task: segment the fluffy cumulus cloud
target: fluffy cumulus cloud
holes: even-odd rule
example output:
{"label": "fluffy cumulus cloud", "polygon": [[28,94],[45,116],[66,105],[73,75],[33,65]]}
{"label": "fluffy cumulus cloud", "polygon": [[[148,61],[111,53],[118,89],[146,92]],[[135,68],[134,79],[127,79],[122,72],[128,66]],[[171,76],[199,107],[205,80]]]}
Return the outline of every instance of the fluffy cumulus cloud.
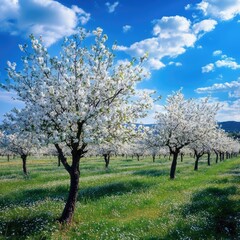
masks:
{"label": "fluffy cumulus cloud", "polygon": [[8,32],[13,35],[20,35],[27,36],[32,33],[37,36],[42,35],[45,43],[48,46],[52,44],[64,36],[73,34],[78,24],[86,24],[90,18],[90,14],[85,12],[84,10],[75,5],[69,8],[56,1],[50,0],[27,0],[23,1],[15,0],[2,0],[0,8],[0,31],[4,32]]}
{"label": "fluffy cumulus cloud", "polygon": [[239,69],[240,67],[240,66],[236,61],[235,63],[235,59],[231,58],[227,58],[229,57],[225,58],[226,59],[216,61],[215,65],[217,65],[215,66],[219,68],[224,67],[229,68],[235,70],[235,69]]}
{"label": "fluffy cumulus cloud", "polygon": [[198,4],[197,5],[197,9],[201,10],[204,15],[207,16],[211,16],[211,17],[225,21],[226,20],[230,20],[240,13],[240,1],[238,0],[218,0],[220,1],[212,0],[203,0]]}
{"label": "fluffy cumulus cloud", "polygon": [[240,96],[240,77],[238,80],[230,82],[220,83],[216,83],[211,86],[208,87],[198,88],[195,90],[197,93],[206,93],[223,92],[227,92],[229,96],[230,97],[234,97],[239,98]]}
{"label": "fluffy cumulus cloud", "polygon": [[108,2],[105,3],[106,7],[107,5],[108,11],[109,13],[113,13],[118,5],[119,5],[119,2],[117,2],[119,1],[115,2],[112,4],[111,4]]}
{"label": "fluffy cumulus cloud", "polygon": [[[216,119],[218,122],[231,121],[240,121],[240,116],[239,112],[240,106],[240,99],[222,100],[216,97],[211,97],[207,96],[209,105],[214,104],[214,105],[218,104],[220,108],[217,113],[216,118]],[[205,97],[203,98],[198,98],[199,101],[207,98],[205,98]]]}
{"label": "fluffy cumulus cloud", "polygon": [[129,25],[124,25],[123,28],[123,32],[125,33],[131,30],[132,27]]}
{"label": "fluffy cumulus cloud", "polygon": [[207,32],[209,32],[213,30],[217,24],[218,23],[214,20],[210,19],[205,19],[207,20],[204,20],[193,25],[193,30],[195,34],[203,34]]}
{"label": "fluffy cumulus cloud", "polygon": [[215,68],[223,68],[221,67],[229,68],[233,70],[240,69],[240,64],[237,63],[235,59],[226,55],[222,54],[222,52],[221,50],[217,50],[213,52],[213,56],[220,56],[221,58],[222,59],[218,60],[214,63],[210,63],[205,66],[202,67],[202,73],[207,73],[213,71],[214,71]]}
{"label": "fluffy cumulus cloud", "polygon": [[202,67],[202,73],[206,73],[210,72],[214,70],[214,64],[212,63],[211,63],[207,64],[207,65]]}
{"label": "fluffy cumulus cloud", "polygon": [[240,116],[239,112],[240,108],[240,99],[238,99],[234,101],[221,101],[219,102],[222,107],[221,108],[216,117],[218,121],[240,121]]}
{"label": "fluffy cumulus cloud", "polygon": [[198,38],[207,32],[213,30],[216,24],[216,20],[204,20],[198,23],[192,24],[190,20],[182,16],[172,16],[168,17],[164,17],[160,19],[154,21],[153,32],[153,37],[134,43],[128,47],[124,46],[118,46],[118,51],[124,51],[130,55],[136,57],[141,57],[147,53],[149,57],[148,66],[152,69],[159,69],[165,66],[165,64],[161,62],[164,57],[168,57],[173,58],[185,52],[188,47],[193,47]]}

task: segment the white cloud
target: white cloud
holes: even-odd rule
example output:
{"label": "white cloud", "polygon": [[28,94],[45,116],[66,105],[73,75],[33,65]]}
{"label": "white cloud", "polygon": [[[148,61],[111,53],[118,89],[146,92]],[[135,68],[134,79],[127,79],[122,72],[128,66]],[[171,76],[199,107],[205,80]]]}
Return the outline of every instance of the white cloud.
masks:
{"label": "white cloud", "polygon": [[234,101],[219,101],[219,102],[222,106],[222,107],[218,113],[216,117],[218,121],[240,121],[240,113],[239,115],[240,109],[240,99],[238,99]]}
{"label": "white cloud", "polygon": [[160,60],[152,58],[151,57],[147,63],[147,67],[151,68],[149,69],[157,70],[165,67],[165,64],[160,61]]}
{"label": "white cloud", "polygon": [[218,56],[222,54],[222,51],[221,50],[217,50],[213,52],[213,56]]}
{"label": "white cloud", "polygon": [[199,34],[200,33],[201,35],[211,31],[215,29],[215,27],[217,24],[218,23],[214,20],[210,19],[205,19],[207,20],[204,20],[193,25],[193,27],[192,27],[195,34]]}
{"label": "white cloud", "polygon": [[224,21],[226,20],[230,20],[240,13],[240,1],[238,0],[203,0],[198,4],[197,5],[197,9],[202,11],[205,16],[210,16]]}
{"label": "white cloud", "polygon": [[210,72],[214,70],[214,64],[212,63],[208,64],[206,66],[202,67],[202,73],[206,73]]}
{"label": "white cloud", "polygon": [[48,46],[65,36],[71,35],[75,32],[76,28],[79,23],[84,24],[88,22],[90,18],[90,14],[85,12],[84,10],[75,5],[69,8],[56,1],[50,0],[27,0],[23,1],[13,0],[2,0],[0,8],[0,32],[8,32],[12,35],[20,35],[27,36],[31,34],[31,33],[37,36],[41,35],[46,45]]}
{"label": "white cloud", "polygon": [[[207,96],[209,105],[214,104],[219,104],[220,108],[218,112],[217,111],[216,119],[218,122],[231,121],[240,121],[240,116],[239,112],[240,108],[240,99],[232,100],[226,100],[222,101],[220,100],[216,97],[211,97]],[[205,97],[203,98],[198,98],[198,100],[201,100],[206,99]]]}
{"label": "white cloud", "polygon": [[156,103],[154,103],[152,109],[150,110],[145,118],[139,119],[139,122],[145,124],[152,124],[156,123],[156,119],[155,118],[156,112],[161,112],[161,113],[165,112],[165,110],[164,106]]}
{"label": "white cloud", "polygon": [[217,66],[215,67],[221,68],[219,67],[224,67],[229,68],[235,70],[235,69],[239,69],[240,67],[240,65],[231,58],[224,58],[226,59],[216,61],[215,65]]}
{"label": "white cloud", "polygon": [[211,86],[208,87],[198,88],[195,90],[197,93],[206,93],[223,92],[227,92],[230,97],[240,97],[240,77],[238,80],[230,82],[220,83],[216,83]]}
{"label": "white cloud", "polygon": [[[215,25],[216,25],[216,21],[211,19],[200,22],[197,26],[197,24],[192,25],[191,21],[186,18],[182,16],[172,16],[168,17],[163,17],[160,19],[154,21],[153,33],[153,37],[142,40],[134,43],[128,47],[124,46],[118,46],[118,51],[124,51],[130,55],[134,57],[141,57],[147,53],[149,57],[148,60],[149,61],[148,66],[152,69],[156,70],[161,68],[165,66],[165,64],[161,62],[164,57],[168,57],[173,58],[185,52],[187,48],[193,47],[199,37],[200,37],[206,32],[213,30]],[[207,23],[210,25],[207,27]]]}
{"label": "white cloud", "polygon": [[187,4],[185,7],[185,10],[189,10],[191,8],[191,4]]}
{"label": "white cloud", "polygon": [[129,31],[129,29],[130,31],[132,27],[129,25],[124,25],[123,28],[123,32],[125,33]]}
{"label": "white cloud", "polygon": [[111,13],[113,13],[118,5],[119,5],[119,4],[118,0],[117,2],[115,2],[112,4],[111,4],[108,2],[105,3],[105,4],[108,8],[108,12]]}
{"label": "white cloud", "polygon": [[167,64],[169,65],[173,65],[177,67],[183,66],[182,65],[182,63],[180,62],[174,62],[172,61]]}
{"label": "white cloud", "polygon": [[218,60],[214,63],[207,64],[206,66],[202,67],[202,73],[205,73],[213,71],[216,68],[223,68],[221,67],[229,68],[233,70],[240,69],[240,64],[237,63],[234,58],[228,56],[224,54],[223,55],[221,50],[217,50],[213,52],[213,56],[220,56],[221,58],[221,60]]}
{"label": "white cloud", "polygon": [[12,91],[1,91],[0,89],[0,102],[2,102],[13,105],[13,106],[17,105],[18,106],[22,106],[25,104],[22,102],[23,101],[17,100],[17,96],[16,92]]}

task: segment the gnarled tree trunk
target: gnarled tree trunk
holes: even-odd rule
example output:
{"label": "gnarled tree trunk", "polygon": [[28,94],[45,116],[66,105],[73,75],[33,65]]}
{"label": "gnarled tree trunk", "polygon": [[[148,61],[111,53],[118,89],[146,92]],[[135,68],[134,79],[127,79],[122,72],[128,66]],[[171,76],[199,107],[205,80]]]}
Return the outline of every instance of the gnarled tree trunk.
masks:
{"label": "gnarled tree trunk", "polygon": [[27,168],[26,164],[27,156],[26,154],[22,154],[21,156],[23,169],[23,172],[26,176],[27,174]]}
{"label": "gnarled tree trunk", "polygon": [[59,219],[60,224],[61,223],[65,223],[69,224],[72,220],[75,209],[75,205],[76,205],[78,191],[79,185],[79,181],[80,173],[79,169],[74,168],[73,167],[69,173],[70,177],[70,188],[68,198],[61,216]]}
{"label": "gnarled tree trunk", "polygon": [[109,165],[110,159],[110,154],[103,154],[105,162],[105,167],[107,170]]}
{"label": "gnarled tree trunk", "polygon": [[217,151],[214,151],[216,155],[216,159],[215,162],[218,163],[218,157],[219,155]]}
{"label": "gnarled tree trunk", "polygon": [[196,151],[195,152],[195,157],[196,157],[194,169],[196,172],[198,169],[198,164],[200,159],[203,155],[205,153],[201,152],[200,153]]}
{"label": "gnarled tree trunk", "polygon": [[198,169],[198,164],[200,157],[199,155],[195,155],[196,157],[194,169],[196,172]]}
{"label": "gnarled tree trunk", "polygon": [[59,154],[58,156],[58,166],[59,168],[61,164],[61,160]]}
{"label": "gnarled tree trunk", "polygon": [[175,173],[177,164],[177,160],[179,152],[180,151],[174,151],[176,152],[172,152],[173,158],[170,171],[170,179],[174,179],[175,177]]}
{"label": "gnarled tree trunk", "polygon": [[211,165],[210,160],[211,153],[209,151],[207,154],[207,157],[208,155],[207,160],[208,166],[210,166]]}
{"label": "gnarled tree trunk", "polygon": [[84,151],[84,150],[86,146],[84,143],[80,149],[76,148],[78,147],[73,148],[72,153],[72,165],[70,166],[67,161],[61,149],[58,144],[55,144],[56,149],[57,148],[58,152],[61,162],[70,175],[70,188],[66,204],[65,205],[64,209],[60,218],[59,217],[59,222],[68,224],[71,223],[75,209],[75,207],[77,199],[79,184],[80,172],[79,168],[80,160],[84,155],[87,151]]}

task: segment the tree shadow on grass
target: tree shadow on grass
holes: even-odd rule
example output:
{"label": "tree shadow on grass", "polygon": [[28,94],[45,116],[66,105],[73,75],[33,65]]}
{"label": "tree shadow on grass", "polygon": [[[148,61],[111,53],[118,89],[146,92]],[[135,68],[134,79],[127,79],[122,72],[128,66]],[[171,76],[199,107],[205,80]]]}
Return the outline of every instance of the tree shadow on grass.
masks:
{"label": "tree shadow on grass", "polygon": [[[46,200],[56,200],[65,201],[68,195],[69,186],[59,186],[51,188],[37,188],[25,190],[20,190],[13,193],[10,193],[0,199],[0,208],[8,207],[21,206],[28,206],[33,204],[38,201]],[[153,184],[140,182],[141,181],[131,180],[133,181],[111,183],[98,186],[89,187],[81,189],[81,183],[80,186],[80,190],[78,196],[78,201],[81,201],[83,203],[90,201],[95,201],[102,197],[106,196],[117,195],[121,195],[130,192],[137,192],[148,188]]]}
{"label": "tree shadow on grass", "polygon": [[10,220],[0,221],[0,238],[7,239],[25,239],[29,236],[32,239],[48,239],[48,237],[54,229],[54,225],[56,227],[54,224],[54,218],[53,218],[47,214],[40,214],[27,218],[22,218],[21,216],[17,216],[14,218]]}
{"label": "tree shadow on grass", "polygon": [[28,206],[34,204],[35,202],[47,199],[53,199],[63,200],[66,198],[68,191],[68,187],[66,186],[57,186],[59,187],[49,188],[38,188],[23,190],[15,191],[17,192],[12,192],[6,195],[0,199],[0,208],[8,207],[21,206]]}
{"label": "tree shadow on grass", "polygon": [[143,176],[156,177],[169,175],[169,171],[167,170],[156,170],[152,169],[154,170],[142,170],[133,172],[133,175],[139,175]]}
{"label": "tree shadow on grass", "polygon": [[122,159],[124,160],[120,160],[123,162],[133,162],[133,159]]}
{"label": "tree shadow on grass", "polygon": [[134,181],[123,182],[119,182],[111,183],[99,186],[86,188],[79,191],[78,200],[81,202],[90,201],[88,200],[93,201],[98,199],[102,197],[116,195],[122,195],[127,193],[132,192],[132,193],[141,191],[150,187],[153,184],[148,183],[144,183],[139,181],[133,180]]}
{"label": "tree shadow on grass", "polygon": [[240,235],[240,200],[233,200],[235,195],[237,196],[237,188],[233,186],[226,188],[218,188],[212,187],[196,193],[192,197],[191,202],[183,207],[182,212],[182,219],[178,221],[176,225],[168,235],[163,239],[239,239]]}

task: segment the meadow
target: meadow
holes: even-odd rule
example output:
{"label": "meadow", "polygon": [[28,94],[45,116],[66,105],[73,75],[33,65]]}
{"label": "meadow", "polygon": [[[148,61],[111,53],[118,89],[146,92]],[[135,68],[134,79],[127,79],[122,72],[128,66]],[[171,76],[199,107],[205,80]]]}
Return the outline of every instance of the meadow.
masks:
{"label": "meadow", "polygon": [[176,177],[173,181],[169,179],[169,172],[171,161],[162,157],[153,163],[150,157],[146,157],[138,162],[136,158],[115,157],[111,159],[108,171],[104,167],[104,161],[101,157],[83,158],[81,162],[81,171],[79,195],[73,222],[70,226],[60,225],[56,220],[60,215],[63,209],[69,188],[69,176],[62,166],[57,167],[57,158],[53,157],[37,158],[29,157],[27,164],[29,173],[27,178],[22,173],[21,160],[17,158],[8,162],[6,157],[0,157],[0,239],[99,239],[106,240],[110,239],[125,240],[144,239],[148,240],[167,239],[194,239],[240,239],[240,158],[238,157],[226,160],[215,165],[213,157],[211,166],[207,166],[206,157],[204,155],[200,161],[198,171],[193,171],[194,165],[194,160],[186,156],[182,162],[178,162]]}

